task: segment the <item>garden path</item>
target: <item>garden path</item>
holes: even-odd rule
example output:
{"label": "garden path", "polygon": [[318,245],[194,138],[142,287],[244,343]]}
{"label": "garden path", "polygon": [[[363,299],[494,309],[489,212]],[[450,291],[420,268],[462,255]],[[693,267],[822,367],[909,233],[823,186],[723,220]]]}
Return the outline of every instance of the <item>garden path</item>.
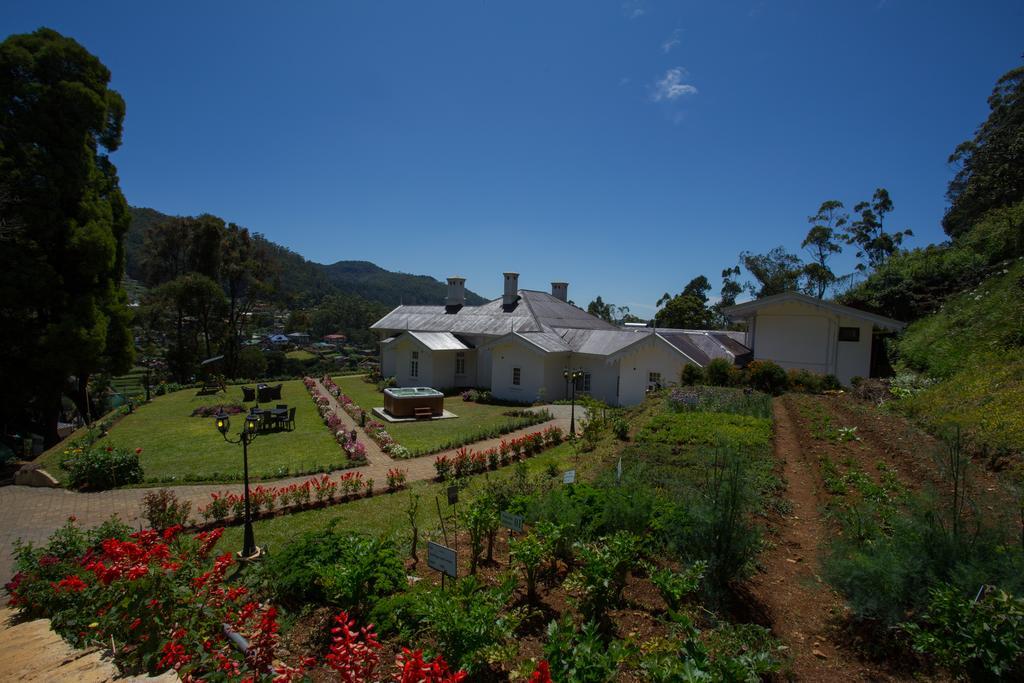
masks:
{"label": "garden path", "polygon": [[831,535],[822,512],[824,498],[816,459],[801,446],[799,432],[783,398],[773,400],[775,431],[775,459],[781,464],[786,485],[786,497],[792,505],[790,513],[779,515],[771,536],[772,544],[757,560],[762,570],[750,580],[750,590],[766,611],[775,634],[788,647],[792,657],[792,671],[796,680],[817,681],[891,681],[904,679],[861,660],[848,646],[847,639],[835,629],[835,623],[845,610],[843,601],[820,577],[819,554]]}
{"label": "garden path", "polygon": [[[143,496],[156,488],[134,488],[88,493],[58,489],[5,486],[0,488],[0,509],[3,515],[0,519],[0,585],[6,583],[13,574],[13,546],[17,538],[37,544],[45,542],[51,534],[73,515],[84,529],[96,526],[115,514],[132,526],[139,526],[145,523],[139,513]],[[359,429],[367,449],[368,464],[349,470],[341,470],[331,473],[335,475],[345,471],[361,471],[365,480],[374,478],[377,488],[383,488],[387,470],[396,467],[406,470],[408,482],[428,480],[435,476],[433,463],[438,454],[406,460],[396,460],[381,451],[377,445]],[[209,502],[211,493],[223,491],[242,493],[242,484],[197,484],[171,487],[180,499],[191,501],[193,510]],[[554,405],[545,407],[554,415],[550,421],[514,432],[502,438],[513,438],[554,425],[568,431],[570,415],[569,406]],[[281,486],[304,482],[315,475],[304,475],[275,481],[259,483]],[[357,428],[351,417],[335,401],[334,408],[348,429]],[[501,438],[477,442],[471,446],[476,450],[483,450],[499,445]],[[7,603],[7,595],[0,592],[0,606]],[[446,451],[450,457],[455,451]]]}

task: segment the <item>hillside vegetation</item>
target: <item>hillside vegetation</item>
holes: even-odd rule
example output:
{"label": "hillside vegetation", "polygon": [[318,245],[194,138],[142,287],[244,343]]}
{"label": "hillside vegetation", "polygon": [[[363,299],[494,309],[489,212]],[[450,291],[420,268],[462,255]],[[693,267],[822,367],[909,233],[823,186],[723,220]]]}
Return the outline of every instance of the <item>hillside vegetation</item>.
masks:
{"label": "hillside vegetation", "polygon": [[975,450],[994,456],[1024,452],[1024,330],[1024,257],[1017,257],[976,287],[948,299],[939,311],[916,322],[909,327],[897,347],[901,363],[937,381],[901,401],[901,407],[933,429],[944,430],[958,425]]}
{"label": "hillside vegetation", "polygon": [[[275,264],[278,275],[276,295],[279,300],[290,305],[308,305],[318,303],[327,296],[333,294],[356,295],[371,302],[392,306],[400,304],[443,304],[447,293],[446,285],[433,277],[388,271],[368,261],[341,261],[328,265],[312,262],[284,246],[265,240],[267,251]],[[126,271],[129,277],[139,280],[143,279],[143,252],[146,231],[164,222],[176,218],[150,208],[130,207],[131,223],[125,238],[126,258]],[[466,304],[477,305],[484,303],[486,299],[466,289]]]}

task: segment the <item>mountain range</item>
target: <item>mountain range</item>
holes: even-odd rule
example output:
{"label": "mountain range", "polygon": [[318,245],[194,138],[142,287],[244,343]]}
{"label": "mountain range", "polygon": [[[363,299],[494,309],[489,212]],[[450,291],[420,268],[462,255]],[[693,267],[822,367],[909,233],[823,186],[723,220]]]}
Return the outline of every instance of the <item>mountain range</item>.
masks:
{"label": "mountain range", "polygon": [[[355,295],[368,300],[389,306],[404,304],[427,305],[442,305],[445,301],[448,286],[432,277],[385,270],[370,261],[346,260],[325,265],[308,260],[285,246],[266,240],[266,246],[280,276],[276,296],[284,304],[298,307],[316,304],[326,296],[332,294]],[[130,207],[131,221],[126,238],[126,268],[129,278],[141,280],[141,256],[146,232],[150,227],[175,217],[150,208]],[[485,303],[486,299],[466,289],[466,305],[477,305]]]}

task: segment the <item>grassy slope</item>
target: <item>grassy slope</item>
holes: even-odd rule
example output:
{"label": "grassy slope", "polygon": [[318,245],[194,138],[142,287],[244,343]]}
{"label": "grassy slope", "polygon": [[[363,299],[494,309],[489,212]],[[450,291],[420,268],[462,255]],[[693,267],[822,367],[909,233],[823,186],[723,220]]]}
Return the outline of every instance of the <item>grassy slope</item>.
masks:
{"label": "grassy slope", "polygon": [[[188,474],[212,477],[218,474],[227,479],[242,478],[242,455],[240,446],[226,443],[214,427],[213,420],[189,416],[196,407],[241,400],[241,390],[235,386],[229,386],[226,395],[197,396],[195,388],[184,390],[156,398],[116,424],[107,438],[111,444],[131,448],[142,447],[141,461],[147,481],[174,476],[179,482]],[[250,474],[257,477],[271,478],[279,468],[288,467],[291,471],[308,470],[323,465],[346,463],[344,452],[332,438],[318,416],[314,405],[300,380],[284,382],[281,402],[297,407],[295,431],[270,432],[259,436],[250,448]],[[57,466],[61,453],[60,448],[46,456],[45,468],[63,481],[67,475]],[[233,419],[232,428],[241,427],[241,414]]]}
{"label": "grassy slope", "polygon": [[[401,444],[413,451],[433,449],[464,434],[474,434],[481,430],[498,427],[510,421],[503,413],[510,409],[504,406],[486,405],[473,402],[464,402],[459,396],[445,398],[445,408],[460,417],[450,419],[425,422],[391,423],[386,425],[387,431]],[[341,390],[365,410],[383,406],[383,394],[373,385],[365,382],[359,377],[334,377],[335,381]]]}
{"label": "grassy slope", "polygon": [[1024,345],[1024,260],[1019,259],[974,289],[950,298],[937,313],[917,321],[908,328],[898,346],[901,361],[910,367],[940,380],[938,384],[899,404],[930,427],[938,429],[957,424],[975,445],[1000,452],[1024,452]]}

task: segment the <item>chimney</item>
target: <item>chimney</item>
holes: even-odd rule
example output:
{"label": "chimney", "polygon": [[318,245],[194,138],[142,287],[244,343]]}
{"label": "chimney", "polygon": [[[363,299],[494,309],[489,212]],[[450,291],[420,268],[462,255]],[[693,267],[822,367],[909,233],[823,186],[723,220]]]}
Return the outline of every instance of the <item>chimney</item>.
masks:
{"label": "chimney", "polygon": [[507,307],[515,304],[518,299],[518,280],[519,274],[514,272],[504,272],[504,284],[503,305]]}
{"label": "chimney", "polygon": [[447,291],[446,306],[450,307],[461,306],[465,305],[465,278],[454,276],[447,279]]}
{"label": "chimney", "polygon": [[567,300],[567,296],[568,282],[551,282],[551,295],[561,301],[566,302]]}

